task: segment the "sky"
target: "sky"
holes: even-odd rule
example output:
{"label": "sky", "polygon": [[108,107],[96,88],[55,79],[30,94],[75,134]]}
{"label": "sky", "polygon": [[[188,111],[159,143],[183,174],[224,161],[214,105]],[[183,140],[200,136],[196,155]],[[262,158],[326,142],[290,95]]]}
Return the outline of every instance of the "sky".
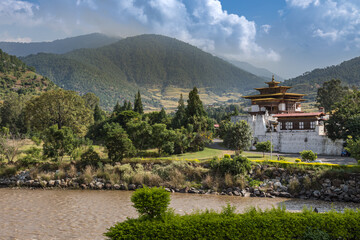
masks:
{"label": "sky", "polygon": [[337,64],[360,55],[360,0],[355,0],[0,0],[0,41],[32,42],[47,41],[97,32],[116,36],[127,37],[142,34],[160,34],[179,39],[225,59],[248,62],[258,67],[263,67],[285,78],[295,77],[311,70]]}

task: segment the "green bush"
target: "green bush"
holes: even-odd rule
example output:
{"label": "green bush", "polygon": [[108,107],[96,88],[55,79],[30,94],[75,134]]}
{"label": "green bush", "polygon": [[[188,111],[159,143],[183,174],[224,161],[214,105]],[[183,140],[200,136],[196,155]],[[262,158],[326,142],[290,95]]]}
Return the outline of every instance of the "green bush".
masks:
{"label": "green bush", "polygon": [[221,213],[217,213],[212,211],[198,212],[188,215],[181,216],[175,215],[169,218],[159,220],[139,219],[129,219],[110,228],[105,235],[111,239],[179,239],[183,240],[190,239],[356,239],[360,239],[360,211],[345,210],[343,213],[332,211],[320,214],[309,211],[297,213],[286,212],[285,209],[275,209],[264,211],[252,209],[244,214],[233,214],[232,209],[227,208]]}
{"label": "green bush", "polygon": [[297,158],[296,160],[295,158],[295,162],[301,162],[301,159]]}
{"label": "green bush", "polygon": [[317,159],[317,153],[315,153],[311,150],[305,150],[301,152],[300,151],[300,155],[303,160],[313,161]]}
{"label": "green bush", "polygon": [[82,154],[80,159],[77,163],[77,168],[80,169],[85,169],[86,166],[91,166],[95,168],[98,168],[99,164],[101,161],[101,159],[99,155],[94,149],[93,147],[90,147],[87,151]]}
{"label": "green bush", "polygon": [[159,188],[155,187],[151,188],[144,186],[144,187],[136,190],[132,196],[131,199],[134,205],[133,205],[141,216],[146,219],[159,218],[166,213],[168,206],[170,202],[170,193],[163,188]]}
{"label": "green bush", "polygon": [[219,159],[215,158],[210,161],[210,168],[214,171],[219,173],[224,176],[227,172],[233,175],[244,174],[251,170],[251,162],[248,158],[240,156],[237,156],[233,158],[233,159],[225,157],[220,160]]}

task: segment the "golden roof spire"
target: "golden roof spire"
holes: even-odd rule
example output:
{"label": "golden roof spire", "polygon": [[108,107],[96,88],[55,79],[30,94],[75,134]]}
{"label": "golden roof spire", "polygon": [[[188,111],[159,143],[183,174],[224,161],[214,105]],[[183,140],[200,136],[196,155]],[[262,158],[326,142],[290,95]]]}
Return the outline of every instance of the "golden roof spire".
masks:
{"label": "golden roof spire", "polygon": [[275,82],[274,77],[274,75],[272,75],[272,82]]}

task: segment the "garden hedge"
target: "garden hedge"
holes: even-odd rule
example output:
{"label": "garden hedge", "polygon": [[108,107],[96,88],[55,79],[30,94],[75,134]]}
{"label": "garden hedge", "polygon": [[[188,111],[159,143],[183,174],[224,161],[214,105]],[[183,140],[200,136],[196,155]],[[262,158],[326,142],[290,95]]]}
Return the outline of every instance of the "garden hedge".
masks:
{"label": "garden hedge", "polygon": [[184,240],[189,239],[360,239],[360,210],[346,210],[342,213],[332,211],[325,213],[315,213],[309,210],[298,213],[293,213],[278,209],[262,212],[254,209],[243,214],[229,214],[217,213],[209,211],[182,216],[174,215],[165,219],[159,220],[131,219],[117,224],[109,229],[105,235],[110,239],[178,239]]}

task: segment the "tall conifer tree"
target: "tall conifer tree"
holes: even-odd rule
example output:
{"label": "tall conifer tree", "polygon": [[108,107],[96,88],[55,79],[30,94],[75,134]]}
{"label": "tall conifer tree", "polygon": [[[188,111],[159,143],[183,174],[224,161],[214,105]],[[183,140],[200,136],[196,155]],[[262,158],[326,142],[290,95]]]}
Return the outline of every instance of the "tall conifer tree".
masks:
{"label": "tall conifer tree", "polygon": [[187,117],[194,117],[194,116],[198,117],[205,116],[207,115],[205,111],[201,100],[198,94],[198,90],[195,86],[192,91],[190,91],[189,95],[189,99],[187,100],[188,104],[186,109]]}
{"label": "tall conifer tree", "polygon": [[138,91],[138,92],[135,96],[134,107],[134,111],[139,113],[142,114],[144,113],[143,108],[141,97],[140,91]]}
{"label": "tall conifer tree", "polygon": [[172,121],[172,127],[175,129],[182,128],[180,127],[185,126],[186,118],[186,110],[183,98],[183,95],[181,94],[179,99],[178,104],[177,110],[174,117]]}

